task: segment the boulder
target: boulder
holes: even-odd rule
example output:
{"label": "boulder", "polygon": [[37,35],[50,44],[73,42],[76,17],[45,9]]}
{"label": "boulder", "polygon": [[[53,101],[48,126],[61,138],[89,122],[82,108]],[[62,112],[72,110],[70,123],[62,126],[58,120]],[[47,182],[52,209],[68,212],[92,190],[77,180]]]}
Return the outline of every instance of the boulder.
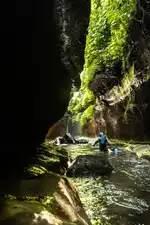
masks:
{"label": "boulder", "polygon": [[53,141],[49,143],[53,143],[57,145],[66,144],[75,144],[76,142],[76,141],[70,133],[66,133],[63,137],[58,137]]}
{"label": "boulder", "polygon": [[0,190],[1,195],[0,197],[0,201],[3,202],[3,210],[1,210],[0,223],[2,225],[64,225],[72,225],[70,224],[79,225],[91,225],[90,221],[87,216],[80,200],[76,189],[74,185],[66,178],[62,175],[67,167],[67,163],[68,155],[66,151],[62,147],[56,146],[55,148],[48,146],[45,142],[45,146],[41,148],[37,149],[36,156],[32,158],[31,165],[25,168],[23,177],[20,177],[20,180],[16,181],[17,185],[14,186],[8,185],[4,182],[1,181]]}
{"label": "boulder", "polygon": [[84,176],[97,175],[106,175],[111,173],[113,169],[113,168],[107,159],[102,158],[101,156],[87,155],[80,155],[76,157],[76,158],[71,164],[67,170],[67,171],[66,175],[70,177]]}
{"label": "boulder", "polygon": [[11,196],[5,201],[3,214],[1,215],[0,222],[1,225],[35,225],[33,224],[40,225],[64,225],[62,224],[69,225],[73,224],[76,225],[91,225],[90,221],[87,216],[83,208],[76,189],[66,178],[61,178],[60,176],[52,174],[47,176],[44,176],[29,180],[22,181],[22,185],[20,187],[20,191],[19,196]]}
{"label": "boulder", "polygon": [[63,137],[58,137],[53,141],[51,142],[57,145],[64,144],[86,144],[89,142],[86,140],[82,139],[76,140],[70,133],[66,133]]}

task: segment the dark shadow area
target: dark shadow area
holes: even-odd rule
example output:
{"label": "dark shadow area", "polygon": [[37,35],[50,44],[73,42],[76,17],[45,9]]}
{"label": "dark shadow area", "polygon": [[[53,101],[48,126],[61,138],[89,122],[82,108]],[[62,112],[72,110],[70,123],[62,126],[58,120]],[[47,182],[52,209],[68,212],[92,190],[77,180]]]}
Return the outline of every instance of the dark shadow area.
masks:
{"label": "dark shadow area", "polygon": [[[1,75],[0,101],[1,107],[1,111],[0,126],[1,130],[0,139],[1,150],[0,148],[1,159],[0,166],[1,164],[0,176],[6,177],[12,176],[11,172],[20,173],[24,166],[28,161],[30,156],[35,153],[35,149],[44,139],[49,127],[58,119],[62,116],[66,109],[69,100],[70,88],[71,83],[69,79],[69,73],[62,64],[60,56],[59,36],[56,31],[56,27],[54,13],[54,1],[28,1],[18,2],[10,1],[12,2],[3,3],[0,7],[2,9],[1,18],[3,22],[1,30],[1,54],[2,60],[0,61]],[[6,165],[3,167],[2,162]]]}
{"label": "dark shadow area", "polygon": [[[24,168],[31,163],[31,158],[36,156],[36,149],[44,140],[50,126],[63,116],[66,110],[69,101],[71,84],[70,72],[64,63],[61,58],[62,54],[61,37],[61,31],[57,28],[58,15],[56,12],[56,1],[52,0],[50,1],[46,0],[42,1],[37,0],[31,1],[27,0],[25,1],[13,0],[11,1],[2,1],[0,4],[0,17],[1,23],[0,36],[1,34],[0,51],[1,56],[0,65],[0,71],[1,75],[0,82],[0,156],[0,180],[1,186],[15,189],[24,175]],[[0,200],[0,210],[1,210],[5,199]],[[84,33],[87,26],[84,26]],[[57,2],[59,7],[60,1]],[[84,14],[87,14],[86,9]]]}
{"label": "dark shadow area", "polygon": [[17,181],[22,176],[25,166],[30,163],[30,157],[35,154],[35,149],[44,139],[50,125],[62,116],[66,109],[69,98],[70,87],[69,74],[65,69],[61,62],[60,55],[59,39],[56,30],[54,15],[53,1],[30,1],[15,1],[2,2],[0,6],[1,10],[1,58],[0,65],[1,75],[0,102],[1,106],[0,129],[0,179],[1,185],[12,186],[14,189]]}

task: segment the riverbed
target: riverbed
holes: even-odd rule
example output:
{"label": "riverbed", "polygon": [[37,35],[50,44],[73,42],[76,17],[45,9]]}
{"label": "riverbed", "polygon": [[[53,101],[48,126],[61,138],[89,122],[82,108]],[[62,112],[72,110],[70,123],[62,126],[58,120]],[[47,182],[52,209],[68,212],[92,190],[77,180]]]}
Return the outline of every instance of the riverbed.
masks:
{"label": "riverbed", "polygon": [[119,154],[109,153],[108,154],[99,152],[98,146],[94,148],[90,145],[79,145],[77,146],[72,146],[68,147],[71,154],[73,158],[81,154],[93,154],[99,155],[102,157],[106,157],[114,168],[113,172],[108,176],[99,177],[73,178],[78,190],[80,198],[82,202],[88,216],[90,218],[93,225],[102,225],[106,224],[113,225],[150,225],[150,164],[148,161],[144,160],[138,158],[135,153],[128,152],[123,150]]}

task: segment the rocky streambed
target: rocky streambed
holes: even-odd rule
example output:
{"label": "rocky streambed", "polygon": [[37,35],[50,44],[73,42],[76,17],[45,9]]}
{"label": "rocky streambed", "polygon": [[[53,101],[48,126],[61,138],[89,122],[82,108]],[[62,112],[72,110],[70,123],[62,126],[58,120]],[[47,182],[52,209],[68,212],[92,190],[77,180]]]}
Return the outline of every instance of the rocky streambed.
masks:
{"label": "rocky streambed", "polygon": [[[68,147],[74,159],[78,155],[93,155],[97,157],[107,161],[114,168],[110,174],[106,174],[102,176],[97,176],[96,174],[92,173],[85,176],[76,176],[76,175],[72,178],[77,187],[80,198],[84,206],[84,208],[93,225],[106,225],[104,224],[113,225],[150,225],[150,176],[149,178],[150,170],[150,164],[148,160],[138,158],[137,154],[133,151],[133,147],[127,151],[127,148],[129,148],[129,142],[126,146],[120,143],[119,142],[118,146],[123,151],[118,154],[110,153],[100,153],[97,147],[93,149],[91,145],[81,146],[70,146]],[[145,150],[149,146],[142,145],[139,149],[144,152],[144,146],[145,146]],[[139,148],[139,144],[135,145],[133,146]],[[117,144],[114,140],[112,144],[116,145]]]}
{"label": "rocky streambed", "polygon": [[5,225],[30,225],[34,224],[41,225],[91,225],[149,225],[150,218],[149,214],[150,210],[150,164],[148,160],[138,158],[138,152],[148,152],[148,145],[135,144],[112,141],[112,145],[119,147],[122,151],[116,155],[112,152],[105,153],[99,152],[98,146],[93,148],[91,144],[93,140],[89,140],[89,143],[56,146],[46,143],[41,148],[37,149],[37,155],[31,159],[31,164],[26,167],[22,177],[14,182],[15,186],[10,186],[5,180],[1,181],[0,192],[0,199],[3,204],[3,208],[1,209],[0,224]]}

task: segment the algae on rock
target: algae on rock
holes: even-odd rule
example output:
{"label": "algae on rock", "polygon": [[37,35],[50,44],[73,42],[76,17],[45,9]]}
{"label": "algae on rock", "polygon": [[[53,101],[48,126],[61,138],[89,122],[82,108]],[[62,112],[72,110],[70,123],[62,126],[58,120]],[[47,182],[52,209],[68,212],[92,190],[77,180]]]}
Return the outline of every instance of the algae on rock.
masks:
{"label": "algae on rock", "polygon": [[[86,38],[85,57],[85,61],[83,70],[80,75],[81,81],[81,86],[78,92],[74,92],[74,94],[70,101],[68,109],[72,113],[74,121],[79,119],[78,113],[80,116],[81,124],[84,125],[87,121],[93,119],[93,110],[95,106],[95,97],[93,93],[89,88],[89,85],[93,80],[96,73],[108,67],[111,67],[116,60],[121,59],[122,61],[122,68],[124,69],[126,65],[126,61],[125,59],[128,52],[125,55],[125,48],[128,48],[126,40],[128,36],[128,28],[130,24],[133,15],[136,9],[136,0],[125,1],[101,0],[103,1],[95,0],[91,0],[91,9],[90,20],[88,30],[88,34]],[[90,111],[92,113],[86,113],[86,112]],[[85,113],[86,115],[86,120],[85,117]]]}
{"label": "algae on rock", "polygon": [[[26,224],[30,225],[35,224],[44,225],[42,224],[65,225],[91,225],[90,221],[87,216],[83,208],[76,189],[66,177],[62,175],[60,169],[65,167],[64,163],[67,159],[67,155],[65,149],[58,148],[54,148],[46,143],[45,144],[46,148],[37,149],[37,155],[31,161],[31,165],[24,170],[24,175],[18,183],[19,184],[16,188],[8,187],[7,191],[6,188],[1,185],[0,190],[1,193],[4,193],[4,208],[2,213],[0,217],[0,224],[3,225],[9,224],[18,225],[22,225]],[[54,168],[53,165],[54,163],[56,167],[60,168]]]}

